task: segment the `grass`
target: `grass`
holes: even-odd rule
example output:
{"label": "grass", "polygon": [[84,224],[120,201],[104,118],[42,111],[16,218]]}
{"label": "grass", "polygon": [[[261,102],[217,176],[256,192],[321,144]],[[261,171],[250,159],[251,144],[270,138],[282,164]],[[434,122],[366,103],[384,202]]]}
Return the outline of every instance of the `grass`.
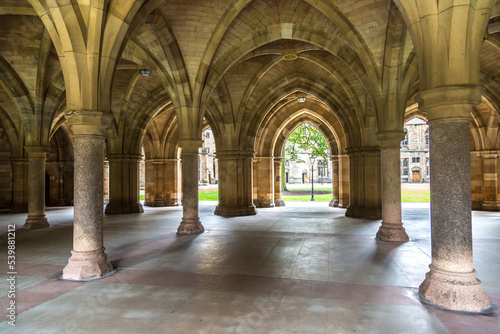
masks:
{"label": "grass", "polygon": [[429,184],[402,184],[402,202],[430,202],[430,193]]}
{"label": "grass", "polygon": [[[430,202],[430,192],[428,184],[402,184],[402,202]],[[199,200],[218,201],[218,190],[200,188],[199,195]],[[312,195],[308,194],[309,195],[283,196],[283,201],[310,201]],[[289,191],[310,191],[311,187],[306,185],[299,184],[295,185],[287,185]],[[329,201],[333,198],[330,192],[329,194],[315,195],[315,201]],[[331,191],[331,185],[315,185],[315,191]],[[140,195],[140,200],[145,200],[145,195]]]}
{"label": "grass", "polygon": [[203,200],[216,201],[218,200],[218,190],[214,191],[213,190],[207,191],[201,191],[200,189],[199,194],[199,200]]}

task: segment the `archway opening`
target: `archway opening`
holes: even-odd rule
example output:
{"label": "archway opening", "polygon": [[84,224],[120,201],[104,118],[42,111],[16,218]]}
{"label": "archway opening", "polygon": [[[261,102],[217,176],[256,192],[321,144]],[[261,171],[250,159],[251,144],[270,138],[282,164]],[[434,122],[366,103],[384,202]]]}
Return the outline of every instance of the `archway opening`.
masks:
{"label": "archway opening", "polygon": [[406,122],[404,126],[405,137],[401,143],[401,190],[403,202],[430,202],[430,187],[429,183],[430,179],[429,139],[429,128],[424,119],[418,117],[414,117]]}
{"label": "archway opening", "polygon": [[203,143],[200,149],[198,165],[199,200],[218,201],[218,186],[219,182],[218,163],[216,156],[216,148],[214,135],[212,129],[209,127],[202,132],[202,137]]}
{"label": "archway opening", "polygon": [[329,163],[331,151],[327,140],[321,131],[310,123],[303,123],[290,133],[286,141],[283,154],[284,160],[285,173],[286,177],[282,183],[282,196],[284,201],[332,201],[332,171],[331,164]]}

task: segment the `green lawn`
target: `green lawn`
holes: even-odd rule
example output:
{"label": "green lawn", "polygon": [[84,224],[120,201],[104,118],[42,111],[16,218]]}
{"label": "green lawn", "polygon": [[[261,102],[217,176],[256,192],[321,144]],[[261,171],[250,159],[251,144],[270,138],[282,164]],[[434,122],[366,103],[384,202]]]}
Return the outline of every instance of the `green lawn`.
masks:
{"label": "green lawn", "polygon": [[[308,195],[304,196],[283,196],[282,198],[285,202],[288,201],[310,201],[311,199],[311,195]],[[326,194],[322,195],[314,195],[315,201],[331,201],[332,197],[332,194]]]}
{"label": "green lawn", "polygon": [[[402,202],[430,202],[430,192],[429,187],[424,185],[422,186],[402,185]],[[203,200],[218,201],[218,190],[200,189],[199,194],[199,200]],[[283,201],[310,201],[312,195],[308,194],[309,195],[291,196],[283,196]],[[309,191],[311,190],[310,186],[296,185],[288,185],[288,190],[293,191]],[[315,195],[315,201],[330,201],[332,198],[332,194]],[[331,191],[331,185],[319,185],[315,187],[315,191]],[[140,200],[145,200],[145,195],[140,195]]]}
{"label": "green lawn", "polygon": [[199,200],[204,200],[217,201],[218,199],[218,190],[214,191],[199,191]]}
{"label": "green lawn", "polygon": [[426,188],[417,188],[413,189],[408,187],[403,186],[402,189],[402,202],[430,202],[430,191],[428,187]]}

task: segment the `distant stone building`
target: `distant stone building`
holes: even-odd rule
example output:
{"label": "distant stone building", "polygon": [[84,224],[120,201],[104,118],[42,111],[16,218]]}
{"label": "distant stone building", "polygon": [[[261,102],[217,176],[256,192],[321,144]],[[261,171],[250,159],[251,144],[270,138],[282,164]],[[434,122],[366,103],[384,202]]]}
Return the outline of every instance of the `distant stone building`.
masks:
{"label": "distant stone building", "polygon": [[217,162],[214,137],[211,129],[207,128],[202,134],[203,143],[200,149],[199,159],[198,178],[198,185],[217,184],[218,182],[218,162]]}
{"label": "distant stone building", "polygon": [[[304,153],[299,155],[301,160],[305,161],[304,163],[300,163],[292,162],[286,159],[285,166],[285,174],[286,182],[291,184],[306,183],[311,183],[312,172],[310,154]],[[321,158],[316,158],[314,162],[314,183],[332,183],[331,170],[331,165],[328,160],[325,160]]]}
{"label": "distant stone building", "polygon": [[404,126],[406,134],[405,138],[401,143],[401,182],[406,183],[412,183],[429,182],[430,178],[429,151],[429,127],[421,118],[414,118],[409,121]]}

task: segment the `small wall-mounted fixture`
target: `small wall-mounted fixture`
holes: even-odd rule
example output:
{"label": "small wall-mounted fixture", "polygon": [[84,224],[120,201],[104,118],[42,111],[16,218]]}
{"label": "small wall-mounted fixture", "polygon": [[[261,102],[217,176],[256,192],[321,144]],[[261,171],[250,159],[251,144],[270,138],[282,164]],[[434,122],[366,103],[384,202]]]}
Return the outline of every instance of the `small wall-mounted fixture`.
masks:
{"label": "small wall-mounted fixture", "polygon": [[151,71],[146,69],[140,69],[139,71],[141,75],[146,77],[151,75]]}
{"label": "small wall-mounted fixture", "polygon": [[306,101],[306,97],[300,96],[302,97],[298,97],[297,100],[298,102],[302,103]]}

